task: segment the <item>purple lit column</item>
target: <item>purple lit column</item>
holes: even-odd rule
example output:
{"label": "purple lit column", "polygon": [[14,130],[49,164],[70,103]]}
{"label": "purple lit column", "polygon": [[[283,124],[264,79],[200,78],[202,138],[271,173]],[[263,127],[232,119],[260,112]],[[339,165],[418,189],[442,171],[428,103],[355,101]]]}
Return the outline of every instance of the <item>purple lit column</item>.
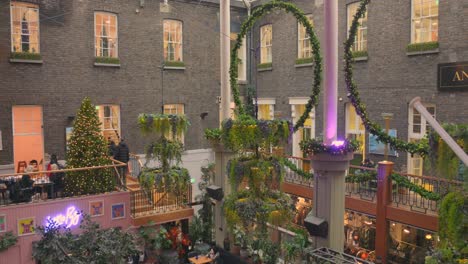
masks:
{"label": "purple lit column", "polygon": [[324,144],[329,145],[337,138],[337,96],[338,64],[338,0],[325,0],[324,3],[325,25],[325,63],[324,68],[325,72],[324,85],[324,119],[323,128]]}

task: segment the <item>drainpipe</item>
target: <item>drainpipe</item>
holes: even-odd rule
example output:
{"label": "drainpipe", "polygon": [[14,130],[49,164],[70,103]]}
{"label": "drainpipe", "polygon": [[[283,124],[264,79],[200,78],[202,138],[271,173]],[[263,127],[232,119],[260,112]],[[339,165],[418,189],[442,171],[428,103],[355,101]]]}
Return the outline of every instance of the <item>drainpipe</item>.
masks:
{"label": "drainpipe", "polygon": [[409,106],[414,108],[423,116],[439,135],[447,144],[454,152],[467,167],[468,165],[468,155],[464,151],[453,139],[443,128],[432,116],[423,105],[420,97],[416,97],[410,101]]}

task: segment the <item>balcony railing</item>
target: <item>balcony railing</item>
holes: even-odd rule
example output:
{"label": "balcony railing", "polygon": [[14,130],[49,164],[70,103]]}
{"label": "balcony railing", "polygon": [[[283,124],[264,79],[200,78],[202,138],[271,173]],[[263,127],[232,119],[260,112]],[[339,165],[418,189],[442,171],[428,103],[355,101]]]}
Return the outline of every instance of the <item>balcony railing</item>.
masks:
{"label": "balcony railing", "polygon": [[[437,214],[441,200],[437,201],[432,201],[426,198],[425,198],[403,186],[400,186],[396,183],[393,184],[392,200],[392,204],[397,207],[406,208],[413,211],[429,214]],[[445,179],[426,176],[421,176],[399,173],[401,175],[407,178],[412,183],[437,194],[442,198],[452,190],[463,188],[463,182]]]}
{"label": "balcony railing", "polygon": [[180,194],[175,194],[174,192],[163,190],[159,190],[154,188],[149,190],[143,189],[136,190],[131,192],[131,213],[134,218],[165,213],[179,210],[189,208],[192,201],[192,188],[190,184],[186,191]]}
{"label": "balcony railing", "polygon": [[143,166],[143,164],[141,158],[136,154],[130,153],[130,159],[128,163],[129,171],[129,175],[134,178],[137,179],[140,173]]}
{"label": "balcony railing", "polygon": [[[288,168],[286,168],[286,172],[284,180],[289,183],[312,187],[314,182],[313,179],[307,179],[299,175],[295,172],[291,170]],[[288,157],[289,161],[291,162],[298,168],[304,169],[304,168],[308,168],[310,169],[306,169],[308,172],[312,172],[310,166],[306,166],[310,163],[310,161],[303,158],[293,157]]]}
{"label": "balcony railing", "polygon": [[[351,181],[347,180],[345,188],[345,196],[373,202],[376,203],[377,185],[377,172],[375,168],[370,168],[351,165],[346,179],[357,178],[364,175],[368,177],[362,177],[358,180]],[[407,187],[401,186],[396,182],[392,180],[391,189],[391,202],[393,206],[408,210],[426,214],[437,214],[440,205],[440,201],[432,201],[423,197],[417,193],[408,189]],[[412,175],[410,174],[398,173],[406,178],[412,183],[437,194],[442,198],[450,191],[454,189],[458,189],[463,187],[463,182],[433,177]],[[285,182],[297,184],[310,187],[313,187],[313,180],[304,178],[293,171],[286,169]],[[289,157],[289,160],[294,163],[297,167],[302,168],[303,164],[306,160],[302,158],[293,157]]]}
{"label": "balcony railing", "polygon": [[52,199],[67,197],[72,197],[71,195],[64,193],[65,179],[70,172],[87,171],[94,177],[98,177],[104,173],[111,173],[117,183],[116,188],[126,189],[121,184],[121,179],[118,168],[126,165],[113,159],[111,165],[76,168],[68,168],[56,170],[41,171],[14,173],[0,175],[0,205],[12,205],[21,203],[40,202]]}
{"label": "balcony railing", "polygon": [[[371,179],[372,180],[368,180],[361,182],[351,182],[347,181],[345,187],[345,195],[349,197],[357,198],[368,201],[376,202],[377,182],[376,178],[375,180]],[[351,176],[370,175],[377,174],[376,169],[372,168],[356,166],[351,165],[348,173],[348,177]]]}

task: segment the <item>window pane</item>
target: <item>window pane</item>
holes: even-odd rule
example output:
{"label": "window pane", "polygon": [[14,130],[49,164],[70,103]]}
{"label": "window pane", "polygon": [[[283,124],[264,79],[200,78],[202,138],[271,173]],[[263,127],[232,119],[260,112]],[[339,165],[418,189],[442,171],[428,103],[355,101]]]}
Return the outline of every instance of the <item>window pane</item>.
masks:
{"label": "window pane", "polygon": [[[353,51],[366,51],[367,49],[367,10],[364,16],[365,17],[360,18],[359,20],[359,24],[354,44],[352,48]],[[356,14],[360,4],[360,2],[354,2],[356,3],[352,3],[347,6],[348,11],[347,12],[348,29],[348,33],[349,35],[349,30],[352,24],[355,14]]]}
{"label": "window pane", "polygon": [[118,57],[118,39],[117,16],[109,13],[96,12],[95,15],[95,52],[96,56],[109,57]]}
{"label": "window pane", "polygon": [[12,52],[26,52],[39,53],[39,10],[37,5],[33,4],[18,2],[12,2],[10,7],[11,13],[11,34]]}
{"label": "window pane", "polygon": [[164,37],[163,52],[165,61],[182,61],[182,56],[183,52],[182,47],[182,22],[174,20],[164,20],[163,24],[163,39]]}
{"label": "window pane", "polygon": [[272,61],[271,57],[272,35],[272,25],[265,25],[260,28],[261,36],[260,35],[261,47],[260,62],[263,63],[268,63]]}
{"label": "window pane", "polygon": [[439,0],[413,0],[412,27],[413,34],[412,37],[412,43],[420,43],[434,41],[438,41],[438,12]]}

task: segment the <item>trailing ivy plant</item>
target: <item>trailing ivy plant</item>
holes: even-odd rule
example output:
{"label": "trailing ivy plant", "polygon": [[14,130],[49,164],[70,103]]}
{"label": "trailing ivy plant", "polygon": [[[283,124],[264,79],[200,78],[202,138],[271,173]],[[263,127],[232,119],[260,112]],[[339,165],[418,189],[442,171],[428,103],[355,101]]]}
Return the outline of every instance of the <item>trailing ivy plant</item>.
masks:
{"label": "trailing ivy plant", "polygon": [[240,97],[237,80],[238,74],[238,50],[241,48],[243,40],[246,35],[252,28],[255,22],[270,12],[275,9],[281,9],[293,15],[301,25],[305,27],[307,35],[309,36],[312,49],[314,66],[314,82],[311,95],[304,111],[297,122],[294,126],[294,131],[296,131],[303,126],[306,119],[308,118],[312,108],[317,106],[318,102],[318,96],[320,92],[320,88],[322,81],[322,60],[319,41],[314,31],[314,28],[302,10],[301,10],[293,4],[288,2],[274,0],[256,8],[248,18],[242,25],[234,46],[231,52],[230,77],[230,83],[234,100],[236,107],[235,111],[237,115],[244,115],[245,113],[244,107],[240,99]]}
{"label": "trailing ivy plant", "polygon": [[18,239],[19,238],[10,231],[9,231],[4,234],[0,236],[0,252],[4,251],[13,246],[17,243]]}
{"label": "trailing ivy plant", "polygon": [[418,194],[422,197],[433,201],[437,201],[441,198],[439,194],[429,191],[420,186],[413,183],[407,178],[401,175],[394,173],[391,174],[391,179],[397,183],[398,187],[403,187],[408,189]]}
{"label": "trailing ivy plant", "polygon": [[431,252],[431,255],[426,257],[425,264],[449,264],[468,263],[468,216],[466,210],[468,203],[468,197],[465,193],[459,192],[451,192],[445,196],[441,203],[439,211],[439,231],[438,235],[440,240],[435,251]]}
{"label": "trailing ivy plant", "polygon": [[366,107],[360,98],[356,83],[354,83],[352,65],[354,58],[351,49],[354,43],[359,23],[359,19],[363,17],[366,11],[367,6],[371,0],[361,0],[360,5],[353,19],[349,32],[349,36],[345,43],[344,52],[345,65],[344,69],[345,73],[345,81],[348,92],[347,96],[354,107],[357,113],[361,118],[364,125],[368,131],[377,137],[378,141],[390,144],[391,148],[395,150],[399,150],[408,152],[412,154],[418,154],[424,157],[428,152],[428,147],[425,141],[418,143],[409,143],[393,137],[389,136],[378,124],[371,121],[367,113]]}
{"label": "trailing ivy plant", "polygon": [[[425,160],[425,168],[428,168],[430,175],[435,175],[439,177],[447,178],[453,180],[463,180],[468,174],[468,169],[461,161],[451,149],[434,130],[431,130],[428,135],[429,146],[431,150],[428,156]],[[443,124],[442,126],[447,132],[460,146],[464,151],[468,153],[468,124]]]}
{"label": "trailing ivy plant", "polygon": [[247,115],[240,115],[237,120],[229,119],[222,122],[222,132],[221,139],[223,144],[230,149],[234,151],[249,151],[259,147],[265,149],[266,149],[273,145],[278,145],[284,143],[286,143],[292,134],[292,124],[286,120],[257,120]]}
{"label": "trailing ivy plant", "polygon": [[[146,148],[146,162],[139,179],[141,185],[148,194],[150,189],[155,188],[159,191],[172,193],[177,196],[183,196],[189,187],[191,179],[187,169],[179,167],[181,161],[182,153],[184,149],[182,143],[179,139],[186,131],[189,124],[187,118],[183,115],[149,114],[140,114],[138,117],[138,124],[143,134],[151,137],[152,141]],[[153,160],[158,163],[159,167],[148,167],[149,162]],[[149,196],[150,203],[152,200]]]}
{"label": "trailing ivy plant", "polygon": [[286,158],[281,158],[281,163],[285,166],[292,170],[292,171],[296,173],[304,178],[309,179],[313,179],[314,175],[313,174],[309,172],[305,172],[305,171],[297,167],[296,165]]}

